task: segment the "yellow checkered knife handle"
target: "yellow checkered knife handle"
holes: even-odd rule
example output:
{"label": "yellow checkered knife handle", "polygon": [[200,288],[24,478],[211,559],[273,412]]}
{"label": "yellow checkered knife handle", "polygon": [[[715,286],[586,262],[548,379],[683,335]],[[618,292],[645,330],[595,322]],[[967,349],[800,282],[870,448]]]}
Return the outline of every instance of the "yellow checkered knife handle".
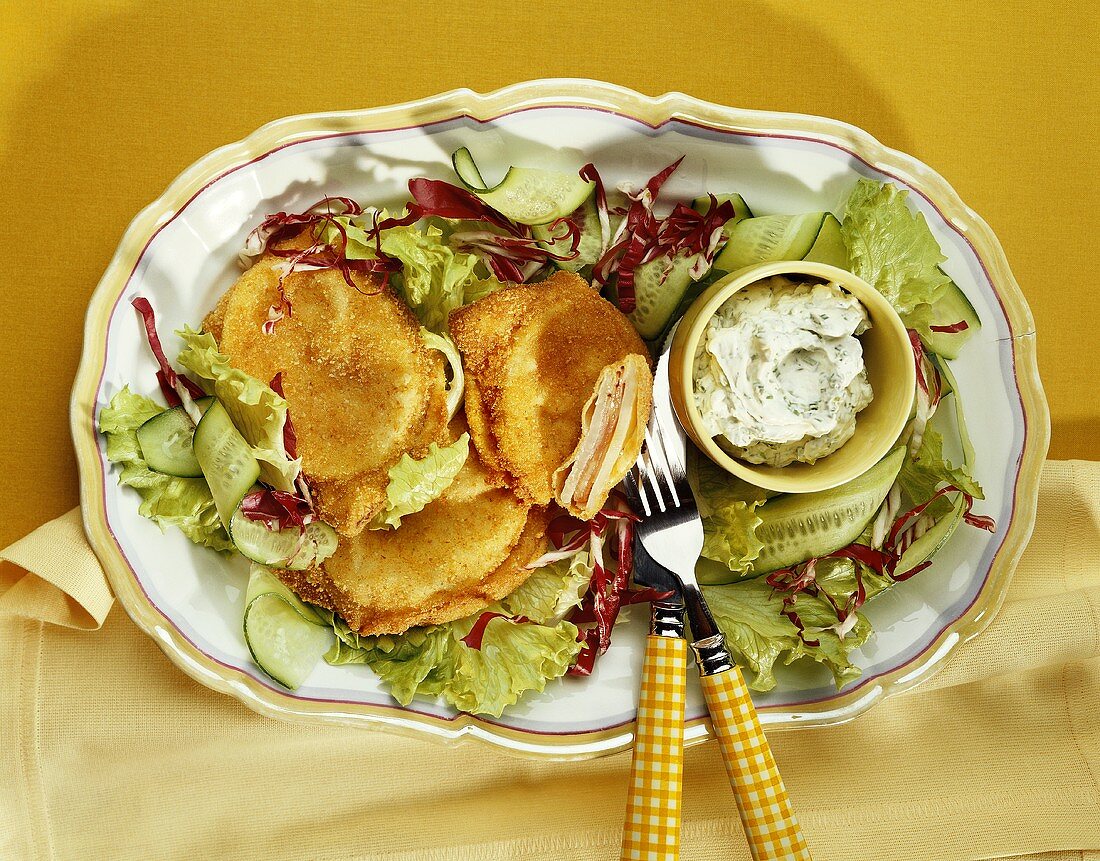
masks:
{"label": "yellow checkered knife handle", "polygon": [[623,833],[621,859],[649,859],[653,861],[675,861],[679,858],[680,842],[683,743],[687,661],[687,644],[680,636],[651,634],[647,639],[643,668],[627,806]]}
{"label": "yellow checkered knife handle", "polygon": [[788,796],[739,668],[734,666],[712,675],[701,675],[700,679],[715,733],[720,743],[723,759],[735,796],[752,855],[756,861],[811,861],[811,856],[800,827],[792,811]]}

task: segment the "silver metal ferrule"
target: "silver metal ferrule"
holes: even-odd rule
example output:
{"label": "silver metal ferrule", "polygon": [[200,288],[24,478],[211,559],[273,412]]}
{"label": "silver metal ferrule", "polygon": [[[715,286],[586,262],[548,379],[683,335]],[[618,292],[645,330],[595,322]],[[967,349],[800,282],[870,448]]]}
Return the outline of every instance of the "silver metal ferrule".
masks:
{"label": "silver metal ferrule", "polygon": [[691,644],[701,676],[706,676],[714,675],[733,668],[734,664],[722,634],[719,633]]}
{"label": "silver metal ferrule", "polygon": [[658,636],[676,638],[683,637],[685,632],[684,607],[682,603],[658,601],[651,604],[651,634]]}

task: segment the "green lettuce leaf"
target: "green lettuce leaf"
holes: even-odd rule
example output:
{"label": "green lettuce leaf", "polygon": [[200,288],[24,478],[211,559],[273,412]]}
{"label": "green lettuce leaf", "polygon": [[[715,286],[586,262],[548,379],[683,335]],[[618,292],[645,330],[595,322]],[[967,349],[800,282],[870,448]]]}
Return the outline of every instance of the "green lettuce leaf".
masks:
{"label": "green lettuce leaf", "polygon": [[858,614],[854,627],[841,639],[835,629],[839,622],[836,612],[826,599],[803,593],[798,596],[795,609],[806,628],[805,639],[819,642],[816,646],[807,645],[800,637],[796,625],[783,614],[782,594],[774,592],[762,577],[727,585],[702,587],[709,605],[738,664],[752,672],[748,684],[753,690],[768,691],[775,687],[774,666],[779,659],[788,665],[802,658],[815,660],[830,669],[838,688],[859,677],[860,671],[850,660],[849,655],[868,639],[872,627],[863,616]]}
{"label": "green lettuce leaf", "polygon": [[748,504],[761,503],[777,494],[751,484],[731,474],[716,464],[692,446],[689,452],[689,479],[697,498],[701,514],[706,517],[713,510],[739,501]]}
{"label": "green lettuce leaf", "polygon": [[[558,617],[577,603],[592,574],[585,552],[534,573],[533,580],[499,603],[452,623],[410,629],[402,635],[361,636],[350,630],[337,615],[321,610],[338,638],[324,659],[331,664],[365,664],[376,672],[397,701],[407,706],[414,696],[439,697],[462,711],[497,716],[529,691],[543,691],[548,682],[565,674],[581,649],[576,626]],[[521,624],[499,616],[486,623],[480,651],[461,642],[484,612],[521,615],[533,620]]]}
{"label": "green lettuce leaf", "polygon": [[703,556],[723,564],[736,572],[747,573],[763,548],[763,544],[756,535],[756,529],[763,522],[754,512],[768,497],[770,493],[730,474],[704,456],[696,454],[691,464],[692,482],[703,519],[704,533]]}
{"label": "green lettuce leaf", "polygon": [[252,447],[252,453],[260,463],[262,481],[279,490],[293,492],[295,480],[300,471],[301,459],[291,459],[285,449],[283,431],[287,416],[287,402],[265,383],[233,367],[228,356],[219,352],[215,339],[209,333],[198,333],[186,327],[176,333],[186,344],[177,361],[198,379],[205,391],[216,396],[225,408],[236,427]]}
{"label": "green lettuce leaf", "polygon": [[400,526],[401,518],[418,512],[441,495],[452,482],[467,460],[469,449],[469,434],[463,433],[454,443],[441,447],[436,443],[431,444],[427,455],[422,460],[416,460],[406,453],[397,464],[389,470],[389,483],[386,490],[387,500],[386,508],[379,512],[368,526],[372,529],[395,529]]}
{"label": "green lettuce leaf", "polygon": [[414,225],[406,227],[396,227],[381,232],[380,247],[385,255],[398,259],[402,264],[401,276],[394,276],[393,281],[423,325],[433,332],[442,332],[446,327],[449,313],[467,302],[466,289],[479,281],[474,271],[479,259],[475,255],[456,251],[445,243],[442,230],[432,224],[423,228]]}
{"label": "green lettuce leaf", "polygon": [[500,602],[507,615],[525,617],[539,624],[554,623],[560,620],[574,607],[580,604],[590,584],[593,572],[588,551],[582,550],[569,557],[534,570],[528,580]]}
{"label": "green lettuce leaf", "polygon": [[[373,239],[367,229],[374,217],[374,213],[372,209],[368,214],[359,217],[364,220],[364,224],[357,223],[352,216],[339,216],[334,219],[345,229],[346,243],[344,250],[345,257],[350,260],[365,259],[373,259],[377,256]],[[319,238],[322,243],[336,245],[339,241],[338,231],[330,225],[326,225]],[[382,211],[377,214],[380,220],[389,216],[387,212]]]}
{"label": "green lettuce leaf", "polygon": [[[898,483],[913,507],[927,502],[944,483],[952,484],[977,499],[984,499],[984,493],[980,485],[970,474],[965,464],[954,466],[943,455],[943,436],[934,428],[929,426],[925,428],[920,447],[915,455],[907,456],[899,474]],[[925,512],[936,519],[950,512],[952,505],[949,499],[940,497]]]}
{"label": "green lettuce leaf", "polygon": [[764,546],[756,534],[756,529],[764,521],[754,512],[760,503],[735,501],[711,511],[710,515],[703,518],[704,540],[702,555],[727,566],[731,571],[746,573],[751,570],[753,561],[757,559]]}
{"label": "green lettuce leaf", "polygon": [[851,271],[877,288],[892,304],[908,325],[927,322],[927,311],[918,309],[923,305],[931,305],[944,293],[951,279],[938,267],[945,259],[921,212],[911,212],[906,204],[907,193],[893,184],[861,179],[849,197],[841,230],[849,255]]}
{"label": "green lettuce leaf", "polygon": [[136,489],[142,500],[137,511],[162,527],[177,526],[192,542],[221,551],[233,550],[233,546],[221,523],[210,491],[203,477],[185,478],[164,475],[148,468],[137,439],[137,430],[144,422],[165,409],[148,398],[133,393],[125,386],[100,413],[99,426],[106,439],[106,452],[108,460],[121,466],[118,483]]}
{"label": "green lettuce leaf", "polygon": [[554,626],[515,622],[499,617],[488,621],[480,649],[471,649],[455,639],[454,672],[443,692],[444,698],[460,710],[499,716],[505,707],[514,704],[526,691],[543,691],[548,681],[564,675],[582,648],[577,640],[578,630],[572,623],[563,621]]}

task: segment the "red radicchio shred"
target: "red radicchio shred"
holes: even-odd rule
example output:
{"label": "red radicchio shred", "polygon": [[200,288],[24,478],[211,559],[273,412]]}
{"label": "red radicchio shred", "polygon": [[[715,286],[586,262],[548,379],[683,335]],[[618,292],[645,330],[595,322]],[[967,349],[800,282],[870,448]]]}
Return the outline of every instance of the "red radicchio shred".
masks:
{"label": "red radicchio shred", "polygon": [[798,627],[800,639],[807,645],[818,645],[805,639],[801,620],[792,609],[797,594],[804,591],[812,595],[825,598],[836,612],[840,623],[845,622],[852,612],[859,610],[866,601],[866,591],[859,566],[855,568],[856,592],[844,607],[839,606],[836,600],[817,585],[815,577],[817,561],[824,558],[849,558],[896,582],[907,580],[929,567],[933,560],[927,560],[901,573],[895,571],[906,546],[906,526],[919,516],[937,499],[951,492],[962,493],[965,502],[964,519],[970,525],[990,531],[995,531],[995,522],[992,518],[971,513],[973,496],[953,485],[947,485],[938,490],[929,500],[896,518],[882,550],[858,543],[854,543],[821,557],[816,557],[799,566],[774,571],[765,577],[765,581],[773,590],[790,593],[784,597],[782,614]]}
{"label": "red radicchio shred", "polygon": [[[283,428],[283,438],[284,448],[289,458],[293,460],[297,457],[297,440],[296,433],[291,418],[290,412],[288,407]],[[285,398],[282,382],[283,372],[279,371],[270,382],[270,388],[274,391],[281,397]]]}
{"label": "red radicchio shred", "polygon": [[[635,604],[666,600],[677,594],[671,591],[663,591],[648,587],[640,589],[629,589],[620,593],[620,605],[623,607]],[[570,616],[569,620],[575,624],[585,624],[597,621],[596,617],[591,607],[582,605],[577,608]]]}
{"label": "red radicchio shred", "polygon": [[[200,398],[205,396],[205,392],[196,384],[185,376],[177,374],[170,364],[165,354],[157,331],[154,311],[149,301],[143,297],[135,297],[131,303],[142,317],[148,343],[158,363],[160,370],[158,378],[163,390],[165,385],[174,389],[177,384],[182,384],[193,398]],[[171,405],[178,405],[180,401],[177,394],[176,403]]]}
{"label": "red radicchio shred", "polygon": [[939,333],[952,334],[958,333],[967,330],[969,327],[967,320],[961,320],[953,324],[947,325],[929,325],[930,331]]}
{"label": "red radicchio shred", "polygon": [[271,530],[293,527],[304,528],[312,514],[312,508],[306,500],[291,493],[266,488],[246,495],[241,502],[241,510],[245,517],[251,520],[264,523]]}
{"label": "red radicchio shred", "polygon": [[558,241],[568,239],[571,249],[565,254],[547,251],[525,226],[516,224],[473,194],[448,182],[420,177],[409,180],[409,190],[412,200],[407,206],[405,215],[376,222],[374,229],[376,237],[381,230],[402,226],[407,226],[422,218],[437,217],[485,223],[504,231],[504,235],[490,231],[459,232],[453,237],[459,249],[480,256],[497,280],[522,283],[549,260],[564,261],[577,257],[580,239],[580,227],[570,218],[558,219],[550,228],[555,232],[560,224],[565,226],[565,233],[556,237]]}
{"label": "red radicchio shred", "polygon": [[569,620],[577,625],[592,624],[592,628],[580,632],[577,639],[584,644],[569,674],[577,676],[590,675],[596,660],[610,645],[612,630],[622,607],[632,604],[670,598],[673,593],[649,589],[630,590],[630,575],[633,564],[633,523],[639,519],[616,497],[589,521],[583,522],[569,515],[561,515],[550,522],[547,533],[555,547],[561,550],[579,549],[587,543],[597,543],[614,523],[619,525],[614,537],[616,566],[613,571],[605,568],[599,554],[593,550],[593,573],[591,583],[580,604],[570,613]]}
{"label": "red radicchio shred", "polygon": [[481,614],[469,632],[461,641],[469,647],[476,650],[481,649],[486,628],[489,622],[495,618],[504,618],[514,623],[531,623],[530,619],[524,616],[508,616],[502,613],[486,611]]}
{"label": "red radicchio shred", "polygon": [[156,375],[160,389],[170,409],[182,405],[182,401],[178,394],[169,382],[163,371],[158,369]]}
{"label": "red radicchio shred", "polygon": [[[344,197],[325,197],[302,213],[279,212],[269,215],[250,235],[247,245],[251,246],[250,254],[267,252],[288,261],[278,281],[279,303],[271,307],[261,330],[270,335],[279,321],[293,314],[293,307],[284,290],[284,279],[292,272],[309,269],[337,269],[349,287],[359,290],[352,277],[352,273],[388,273],[399,269],[398,262],[382,255],[372,259],[347,259],[348,236],[345,227],[339,222],[340,217],[362,215],[363,209],[354,200]],[[272,247],[280,242],[292,238],[308,230],[311,238],[311,244],[304,249]],[[336,240],[325,242],[321,238],[326,227],[332,228],[336,235]]]}
{"label": "red radicchio shred", "polygon": [[906,525],[921,514],[937,499],[951,492],[961,493],[965,504],[963,519],[970,525],[991,532],[995,530],[996,526],[995,521],[987,516],[977,515],[970,513],[975,497],[954,485],[948,484],[936,491],[930,499],[899,516],[894,523],[888,536],[887,542],[891,546],[896,544]]}
{"label": "red radicchio shred", "polygon": [[[594,266],[593,275],[598,283],[607,284],[614,275],[619,308],[626,314],[635,309],[634,279],[636,268],[657,259],[667,260],[670,266],[673,259],[679,254],[694,255],[709,266],[721,242],[723,224],[735,215],[733,203],[725,200],[721,205],[711,194],[711,206],[704,215],[683,204],[677,204],[668,216],[660,220],[653,214],[653,206],[663,185],[682,162],[682,157],[649,179],[643,191],[632,197],[626,212],[620,239],[604,251]],[[603,186],[594,167],[587,165],[581,174],[582,178],[597,181],[597,206]],[[606,201],[604,197],[601,212],[601,230],[603,226]],[[691,274],[699,278],[705,270],[696,263],[700,270]]]}
{"label": "red radicchio shred", "polygon": [[601,176],[593,163],[588,163],[579,170],[579,177],[586,181],[593,182],[595,187],[594,191],[598,217],[601,229],[601,255],[606,251],[611,242],[610,227],[610,222],[606,192]]}
{"label": "red radicchio shred", "polygon": [[916,377],[917,383],[920,389],[925,395],[929,395],[929,389],[927,381],[924,374],[923,365],[923,358],[924,354],[923,347],[918,334],[915,329],[908,329],[907,331],[914,355],[916,370]]}
{"label": "red radicchio shred", "polygon": [[421,177],[411,179],[407,185],[414,201],[407,206],[407,215],[401,219],[388,219],[379,225],[380,229],[393,226],[405,226],[425,217],[434,216],[452,219],[481,221],[490,223],[515,236],[522,236],[523,232],[514,223],[473,194],[450,183]]}
{"label": "red radicchio shred", "polygon": [[589,676],[592,672],[597,655],[598,643],[598,631],[594,628],[587,631],[579,631],[578,640],[584,644],[573,665],[567,672],[571,675],[581,677]]}
{"label": "red radicchio shred", "polygon": [[808,640],[805,636],[805,626],[800,617],[794,608],[796,601],[795,595],[787,596],[783,599],[783,605],[785,609],[780,614],[784,616],[797,628],[799,638],[806,646],[813,647],[817,647],[821,644],[819,640]]}

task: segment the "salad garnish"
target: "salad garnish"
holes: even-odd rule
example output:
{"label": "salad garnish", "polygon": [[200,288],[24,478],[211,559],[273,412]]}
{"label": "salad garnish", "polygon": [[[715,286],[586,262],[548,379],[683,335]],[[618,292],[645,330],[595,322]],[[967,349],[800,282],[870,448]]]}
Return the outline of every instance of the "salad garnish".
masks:
{"label": "salad garnish", "polygon": [[[923,215],[911,209],[905,191],[891,184],[862,179],[851,192],[841,219],[830,213],[755,216],[740,195],[710,192],[690,205],[678,200],[657,215],[682,156],[641,185],[608,187],[593,162],[565,174],[514,166],[495,187],[485,183],[468,150],[453,159],[460,185],[436,178],[413,177],[403,212],[369,207],[345,196],[326,196],[301,213],[271,213],[249,235],[240,258],[246,268],[263,262],[278,274],[277,300],[256,325],[269,338],[296,312],[285,286],[290,275],[336,271],[351,289],[399,296],[423,327],[411,346],[439,352],[447,362],[444,428],[481,396],[450,315],[516,283],[537,286],[558,269],[577,273],[621,310],[652,345],[658,344],[703,285],[723,275],[722,262],[803,257],[848,267],[889,298],[909,330],[917,372],[914,413],[897,447],[870,473],[845,486],[795,501],[737,481],[699,457],[689,469],[704,520],[705,542],[698,573],[716,617],[755,690],[775,687],[775,663],[808,658],[826,666],[840,687],[860,676],[852,654],[874,633],[862,610],[876,595],[924,571],[959,523],[993,532],[994,520],[971,510],[982,495],[956,385],[948,364],[982,325],[973,308],[942,267],[947,262]],[[458,709],[493,715],[563,675],[588,676],[609,646],[622,608],[670,594],[631,586],[633,514],[608,479],[621,471],[615,448],[634,449],[637,429],[620,412],[632,392],[629,362],[609,365],[585,408],[575,449],[553,477],[557,500],[567,511],[548,520],[549,549],[524,566],[530,576],[511,592],[458,619],[387,634],[362,634],[334,611],[302,599],[277,572],[321,570],[340,542],[323,517],[324,495],[311,496],[285,391],[301,391],[286,367],[266,382],[243,371],[212,333],[182,328],[177,372],[166,356],[151,303],[140,296],[132,302],[140,313],[166,406],[122,388],[98,416],[109,460],[120,465],[119,482],[138,491],[140,513],[220,552],[241,552],[253,561],[243,622],[249,645],[264,671],[291,688],[303,681],[319,656],[332,665],[361,664],[374,670],[403,705],[417,696],[440,697]],[[480,452],[473,422],[395,457],[381,471],[385,498],[361,525],[373,536],[400,535],[417,516],[429,516],[478,456],[497,469],[492,452]],[[944,456],[944,426],[936,421],[937,408],[952,398],[963,456],[957,463]],[[232,470],[213,474],[214,449],[223,463],[232,454]],[[825,529],[800,529],[815,516]]]}

